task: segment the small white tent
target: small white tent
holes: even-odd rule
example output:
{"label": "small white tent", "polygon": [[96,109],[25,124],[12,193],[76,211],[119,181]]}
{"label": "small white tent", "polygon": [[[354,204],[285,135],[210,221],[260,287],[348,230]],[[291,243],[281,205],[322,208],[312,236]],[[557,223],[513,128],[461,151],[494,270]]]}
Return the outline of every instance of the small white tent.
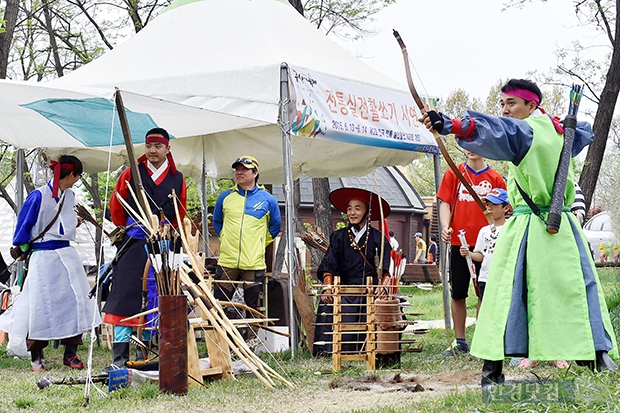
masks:
{"label": "small white tent", "polygon": [[[268,0],[178,0],[137,34],[96,60],[52,83],[61,87],[84,85],[102,88],[116,87],[133,92],[266,122],[267,126],[219,132],[202,139],[180,139],[172,143],[172,151],[183,172],[196,176],[201,173],[202,157],[206,157],[207,173],[213,177],[229,175],[231,161],[240,155],[251,154],[261,162],[261,182],[283,182],[282,142],[279,115],[281,97],[280,68],[283,63],[333,77],[408,95],[405,87],[364,64],[327,38],[298,13],[286,1]],[[407,164],[416,156],[414,152],[374,147],[363,147],[341,142],[337,143],[304,137],[292,137],[292,172],[295,177],[303,173],[315,177],[364,175],[379,166]],[[413,127],[417,134],[433,141],[427,131]]]}

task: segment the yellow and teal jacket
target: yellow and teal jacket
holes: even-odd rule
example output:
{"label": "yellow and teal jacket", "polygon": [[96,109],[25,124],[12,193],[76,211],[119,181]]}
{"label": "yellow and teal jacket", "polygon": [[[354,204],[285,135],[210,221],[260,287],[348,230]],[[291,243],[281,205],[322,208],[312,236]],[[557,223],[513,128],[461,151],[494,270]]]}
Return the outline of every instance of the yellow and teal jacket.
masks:
{"label": "yellow and teal jacket", "polygon": [[281,218],[278,204],[276,199],[262,187],[256,186],[250,190],[244,190],[236,186],[224,192],[217,199],[213,214],[213,226],[220,240],[220,252],[218,264],[224,267],[247,270],[266,270],[265,249],[279,233],[281,228]]}

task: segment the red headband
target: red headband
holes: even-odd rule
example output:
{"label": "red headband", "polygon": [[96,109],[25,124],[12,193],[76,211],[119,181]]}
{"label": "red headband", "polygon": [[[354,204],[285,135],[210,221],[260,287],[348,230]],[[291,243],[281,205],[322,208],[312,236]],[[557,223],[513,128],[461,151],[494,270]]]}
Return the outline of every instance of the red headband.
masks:
{"label": "red headband", "polygon": [[540,104],[540,99],[534,92],[524,89],[509,89],[504,92],[504,94],[507,94],[515,96],[523,99],[528,102],[531,101],[535,102],[538,107]]}
{"label": "red headband", "polygon": [[[515,96],[523,99],[527,102],[530,101],[534,101],[539,109],[543,114],[547,114],[546,113],[543,108],[539,107],[540,103],[540,99],[534,92],[524,89],[509,89],[504,92],[504,95],[507,94]],[[559,118],[555,118],[549,115],[554,127],[558,133],[563,134],[564,132],[563,126],[559,122]]]}
{"label": "red headband", "polygon": [[[166,145],[166,147],[169,147],[169,142],[170,141],[159,135],[150,135],[145,138],[145,144],[152,143],[160,143]],[[167,159],[169,164],[170,170],[173,175],[177,173],[177,169],[174,160],[170,151],[169,151],[167,155]],[[143,155],[138,159],[138,163],[143,163],[147,160],[146,155]]]}
{"label": "red headband", "polygon": [[169,144],[169,140],[159,135],[150,135],[146,137],[145,142],[146,143],[160,143],[166,145],[168,148]]}
{"label": "red headband", "polygon": [[53,172],[54,177],[53,178],[52,195],[55,199],[58,195],[58,191],[61,171],[63,169],[73,173],[77,172],[75,171],[75,165],[65,163],[61,164],[56,161],[52,160],[50,163],[50,168]]}

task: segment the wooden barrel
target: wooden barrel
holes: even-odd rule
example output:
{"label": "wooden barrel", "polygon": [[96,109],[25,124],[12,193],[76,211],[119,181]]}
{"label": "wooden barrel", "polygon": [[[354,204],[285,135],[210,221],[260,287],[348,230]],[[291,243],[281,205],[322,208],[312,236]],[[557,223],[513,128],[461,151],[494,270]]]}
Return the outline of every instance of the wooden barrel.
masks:
{"label": "wooden barrel", "polygon": [[400,301],[396,298],[389,298],[387,299],[379,299],[375,300],[375,316],[377,327],[377,343],[376,350],[377,354],[390,354],[399,352],[400,331],[401,327],[397,322],[402,319],[399,305]]}
{"label": "wooden barrel", "polygon": [[401,318],[400,306],[399,305],[400,301],[396,298],[390,298],[386,299],[379,299],[375,300],[375,317],[378,331],[389,331],[400,330],[400,326],[398,322]]}

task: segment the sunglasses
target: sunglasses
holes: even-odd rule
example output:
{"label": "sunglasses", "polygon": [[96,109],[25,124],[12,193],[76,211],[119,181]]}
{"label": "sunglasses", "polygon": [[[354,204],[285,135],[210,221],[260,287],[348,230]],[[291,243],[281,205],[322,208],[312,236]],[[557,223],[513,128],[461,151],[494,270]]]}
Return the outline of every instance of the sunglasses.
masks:
{"label": "sunglasses", "polygon": [[257,167],[258,167],[258,163],[257,162],[250,159],[249,158],[241,157],[242,158],[237,158],[233,164],[240,163],[246,165],[254,165]]}

